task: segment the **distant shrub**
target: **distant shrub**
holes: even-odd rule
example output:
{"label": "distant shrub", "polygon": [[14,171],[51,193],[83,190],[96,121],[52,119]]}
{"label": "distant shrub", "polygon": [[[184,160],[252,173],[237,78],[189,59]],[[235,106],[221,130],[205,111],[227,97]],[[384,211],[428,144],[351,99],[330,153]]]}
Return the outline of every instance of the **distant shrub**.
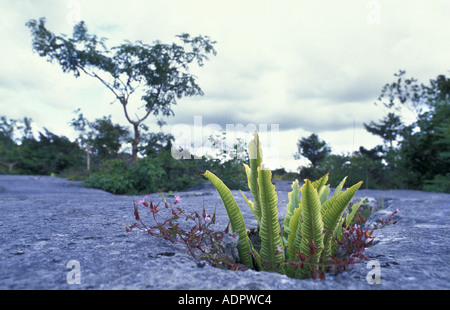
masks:
{"label": "distant shrub", "polygon": [[279,180],[294,181],[297,179],[299,179],[300,175],[296,172],[288,172],[283,168],[279,168],[281,169],[272,170],[273,181],[274,180]]}
{"label": "distant shrub", "polygon": [[167,174],[165,173],[163,163],[156,158],[148,157],[143,158],[134,163],[131,168],[132,176],[133,180],[134,190],[140,193],[151,193],[156,192],[160,189],[161,181],[165,179],[164,176]]}
{"label": "distant shrub", "polygon": [[213,172],[225,182],[227,182],[228,187],[233,190],[238,190],[238,189],[246,191],[249,190],[247,181],[245,180],[246,176],[245,169],[241,160],[233,159],[222,163],[217,161],[209,170]]}
{"label": "distant shrub", "polygon": [[[248,184],[242,180],[245,176],[245,172],[241,162],[235,159],[222,162],[218,160],[204,157],[197,159],[187,159],[177,160],[173,158],[170,151],[161,151],[139,159],[135,162],[130,162],[120,159],[112,159],[104,161],[86,179],[83,186],[101,189],[116,194],[145,194],[158,192],[181,191],[193,186],[206,182],[202,174],[206,170],[214,171],[220,177],[230,183],[230,188],[235,189],[248,190]],[[77,174],[71,172],[70,176],[77,177]]]}
{"label": "distant shrub", "polygon": [[106,161],[102,163],[99,169],[90,175],[88,179],[82,184],[87,187],[88,187],[101,189],[115,194],[130,194],[134,192],[134,185],[132,171],[129,169],[124,161],[119,159],[112,159]]}
{"label": "distant shrub", "polygon": [[446,174],[445,176],[441,175],[436,175],[433,180],[425,181],[425,185],[423,186],[423,190],[433,192],[437,192],[450,193],[450,174]]}

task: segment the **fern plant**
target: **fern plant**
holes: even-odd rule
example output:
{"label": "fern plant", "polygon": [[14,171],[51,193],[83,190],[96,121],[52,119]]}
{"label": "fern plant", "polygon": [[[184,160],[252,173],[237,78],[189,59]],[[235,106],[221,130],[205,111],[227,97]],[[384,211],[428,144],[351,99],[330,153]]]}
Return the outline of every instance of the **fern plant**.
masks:
{"label": "fern plant", "polygon": [[259,251],[256,250],[249,237],[241,211],[229,188],[216,176],[208,170],[203,174],[214,186],[219,194],[229,217],[231,232],[236,232],[238,236],[238,250],[241,263],[252,269],[278,272],[294,278],[306,278],[317,272],[322,273],[326,272],[331,263],[331,259],[336,251],[336,244],[350,224],[354,216],[364,199],[354,205],[345,217],[344,213],[353,197],[361,186],[362,181],[343,191],[346,178],[337,186],[330,198],[330,187],[327,174],[317,181],[312,182],[306,178],[301,188],[297,179],[293,182],[291,191],[288,196],[287,213],[284,220],[282,229],[278,216],[278,197],[275,187],[271,182],[272,176],[271,171],[262,165],[262,152],[257,131],[253,138],[248,145],[249,165],[244,164],[249,188],[254,200],[249,200],[241,190],[241,193],[257,220],[260,243]]}

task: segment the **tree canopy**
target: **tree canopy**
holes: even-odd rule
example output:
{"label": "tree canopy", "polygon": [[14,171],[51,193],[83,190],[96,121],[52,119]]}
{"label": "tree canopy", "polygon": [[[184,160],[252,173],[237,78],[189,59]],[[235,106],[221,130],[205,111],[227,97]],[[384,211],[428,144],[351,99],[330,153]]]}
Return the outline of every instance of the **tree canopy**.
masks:
{"label": "tree canopy", "polygon": [[[361,146],[358,151],[351,154],[331,154],[326,148],[326,143],[320,140],[316,134],[298,140],[298,152],[293,156],[298,160],[302,155],[311,161],[311,165],[299,169],[301,178],[315,179],[328,172],[332,172],[331,185],[347,176],[349,182],[358,182],[364,180],[366,188],[383,189],[413,189],[446,192],[450,192],[450,79],[444,75],[439,75],[425,84],[412,77],[405,78],[406,71],[401,70],[395,75],[395,80],[384,85],[376,103],[387,108],[388,112],[381,120],[364,123],[365,130],[382,138],[384,144],[368,149]],[[408,110],[416,117],[407,124],[402,113]]]}
{"label": "tree canopy", "polygon": [[301,155],[310,161],[313,168],[317,168],[320,162],[322,162],[331,152],[330,146],[329,148],[326,142],[319,139],[318,135],[313,133],[309,137],[305,137],[301,139],[297,142],[298,152],[294,156],[295,159],[300,159]]}
{"label": "tree canopy", "polygon": [[[385,146],[378,146],[377,149],[382,151],[381,159],[385,162],[386,167],[394,174],[404,176],[397,186],[421,189],[427,184],[447,183],[450,188],[450,185],[450,79],[441,74],[427,84],[419,84],[416,78],[404,78],[405,71],[401,70],[395,75],[397,80],[384,86],[377,103],[381,103],[393,112],[389,112],[387,117],[378,122],[372,122],[364,125],[368,131],[383,138]],[[404,107],[415,113],[417,119],[411,124],[404,124],[395,113]],[[397,146],[392,145],[395,141]]]}
{"label": "tree canopy", "polygon": [[91,122],[85,118],[78,108],[74,113],[78,113],[78,117],[72,119],[70,125],[76,129],[79,133],[79,135],[77,139],[80,145],[86,152],[86,164],[87,170],[90,170],[90,166],[91,154],[95,156],[98,159],[109,159],[117,157],[123,143],[129,141],[129,133],[128,129],[118,124],[113,124],[111,120],[111,116],[101,118]]}
{"label": "tree canopy", "polygon": [[[41,57],[46,57],[48,61],[58,63],[64,72],[72,72],[76,78],[82,73],[96,79],[110,91],[122,106],[126,120],[134,127],[134,137],[132,141],[132,158],[137,161],[138,149],[140,138],[140,125],[151,115],[173,116],[172,105],[177,104],[177,100],[185,96],[204,95],[196,80],[196,76],[189,73],[190,66],[194,61],[199,66],[203,66],[208,54],[217,55],[214,46],[215,42],[207,36],[200,36],[192,37],[186,33],[175,36],[181,41],[181,45],[175,43],[166,44],[156,41],[151,45],[139,41],[132,43],[127,41],[117,46],[108,49],[105,44],[105,39],[89,33],[86,24],[82,21],[75,25],[71,39],[65,35],[57,36],[45,27],[45,17],[38,20],[31,20],[25,24],[31,30],[33,50]],[[129,111],[130,95],[139,94],[144,112],[139,116],[132,117]]]}

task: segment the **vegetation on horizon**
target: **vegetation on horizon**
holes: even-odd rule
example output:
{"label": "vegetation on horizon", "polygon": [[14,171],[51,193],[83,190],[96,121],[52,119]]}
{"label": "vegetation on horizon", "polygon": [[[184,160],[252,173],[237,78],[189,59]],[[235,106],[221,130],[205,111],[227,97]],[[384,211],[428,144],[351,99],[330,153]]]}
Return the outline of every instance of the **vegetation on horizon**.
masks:
{"label": "vegetation on horizon", "polygon": [[[346,175],[352,183],[364,179],[366,188],[379,189],[415,189],[450,193],[450,79],[441,74],[435,79],[431,79],[429,85],[419,84],[415,78],[404,79],[405,71],[400,71],[396,76],[397,80],[384,86],[376,104],[385,106],[389,112],[387,116],[377,122],[372,121],[368,124],[364,124],[366,130],[382,139],[384,145],[379,145],[371,149],[367,149],[361,146],[358,151],[351,154],[332,154],[325,141],[321,141],[318,136],[314,134],[299,140],[297,158],[302,156],[308,159],[311,164],[305,167],[299,167],[300,179],[308,178],[316,179],[328,171],[333,171],[331,182],[336,183]],[[399,113],[406,108],[415,115],[415,121],[410,124],[405,124]]]}
{"label": "vegetation on horizon", "polygon": [[[110,117],[103,117],[89,122],[78,109],[70,124],[80,133],[75,142],[44,129],[36,138],[32,128],[32,120],[26,117],[22,120],[0,116],[0,173],[59,175],[76,180],[86,180],[85,185],[102,189],[118,194],[126,194],[181,190],[205,182],[200,173],[209,169],[226,181],[232,189],[248,189],[241,178],[246,174],[241,165],[248,155],[228,158],[220,155],[193,160],[175,160],[170,152],[174,137],[166,134],[143,131],[139,148],[140,158],[134,163],[131,155],[121,148],[123,143],[130,140],[128,128],[113,123]],[[283,168],[272,171],[274,180],[317,179],[329,171],[334,172],[330,176],[330,182],[335,185],[346,176],[353,184],[363,179],[365,188],[374,189],[415,189],[450,193],[450,103],[450,80],[440,75],[428,86],[418,86],[414,79],[403,80],[404,72],[399,72],[397,82],[385,86],[382,96],[390,98],[400,97],[397,104],[406,105],[412,96],[415,101],[408,105],[416,107],[417,120],[407,126],[395,112],[400,108],[386,102],[387,107],[393,109],[382,121],[365,124],[366,130],[383,138],[384,143],[369,150],[361,146],[359,151],[352,154],[333,154],[327,144],[314,134],[299,140],[296,158],[304,157],[310,160],[311,166],[299,167],[299,173],[287,173]],[[221,137],[211,138],[219,146]],[[236,150],[242,149],[242,145],[235,145]],[[408,93],[409,97],[398,95]],[[415,89],[412,95],[409,88]]]}
{"label": "vegetation on horizon", "polygon": [[[248,189],[247,184],[241,181],[245,173],[242,164],[246,156],[228,156],[204,157],[194,160],[175,160],[170,153],[175,138],[169,134],[150,132],[144,122],[150,114],[166,116],[173,115],[172,106],[182,97],[203,94],[194,76],[187,71],[194,61],[201,67],[209,54],[216,54],[214,43],[207,37],[192,37],[187,34],[177,36],[183,44],[163,44],[157,40],[153,45],[127,42],[107,50],[104,44],[105,39],[89,34],[84,21],[76,25],[71,38],[65,35],[57,36],[45,27],[45,18],[26,23],[32,34],[33,49],[41,56],[58,63],[64,71],[73,73],[75,77],[85,74],[97,80],[111,92],[124,109],[125,118],[132,128],[113,123],[109,115],[89,122],[78,109],[70,124],[79,134],[75,142],[44,129],[35,138],[31,118],[9,119],[4,114],[0,119],[0,173],[59,175],[79,180],[85,180],[85,185],[102,189],[118,194],[130,194],[144,192],[180,190],[204,182],[200,172],[207,170],[213,171],[233,189]],[[346,176],[352,184],[364,179],[365,188],[380,189],[414,189],[445,192],[450,193],[450,80],[442,74],[431,80],[429,85],[419,84],[415,78],[404,78],[405,71],[401,71],[396,75],[396,82],[385,84],[376,103],[390,110],[384,119],[364,124],[367,131],[382,138],[383,144],[370,149],[362,147],[352,154],[333,154],[329,146],[314,133],[298,140],[296,159],[303,157],[310,161],[310,165],[299,167],[299,172],[286,172],[283,168],[273,171],[273,179],[317,179],[331,170],[330,182],[336,184]],[[133,120],[129,116],[129,96],[137,94],[139,89],[145,114]],[[412,111],[416,118],[411,124],[406,124],[399,113],[403,108]],[[122,146],[131,144],[131,154]],[[235,150],[243,148],[238,140]],[[165,121],[159,120],[158,125],[163,126]]]}

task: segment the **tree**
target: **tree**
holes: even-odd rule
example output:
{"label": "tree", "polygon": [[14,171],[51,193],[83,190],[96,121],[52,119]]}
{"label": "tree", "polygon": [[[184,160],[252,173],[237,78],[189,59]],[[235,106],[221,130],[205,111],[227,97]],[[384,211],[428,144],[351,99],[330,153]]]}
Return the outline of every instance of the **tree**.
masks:
{"label": "tree", "polygon": [[17,169],[22,173],[28,174],[47,175],[54,173],[59,173],[67,169],[78,166],[81,162],[82,158],[82,152],[77,143],[70,141],[66,136],[59,136],[51,132],[44,128],[44,132],[39,132],[39,136],[38,140],[31,138],[27,138],[23,139],[19,149],[20,155],[20,159],[17,165]]}
{"label": "tree", "polygon": [[438,100],[431,103],[432,108],[427,112],[420,115],[416,123],[418,130],[412,127],[405,135],[405,139],[401,146],[401,151],[403,155],[406,169],[415,172],[417,176],[415,182],[411,182],[412,185],[417,187],[421,186],[425,183],[433,180],[436,176],[440,175],[448,178],[450,175],[450,99],[442,100]]}
{"label": "tree", "polygon": [[318,135],[313,133],[309,137],[303,138],[297,142],[298,152],[294,156],[295,159],[300,159],[301,156],[305,157],[310,161],[313,168],[317,168],[322,161],[331,153],[331,149],[327,145],[326,141],[320,141]]}
{"label": "tree", "polygon": [[[395,182],[399,185],[403,184],[410,188],[420,189],[434,180],[445,181],[450,185],[450,122],[450,80],[443,75],[439,75],[435,79],[431,79],[429,85],[419,84],[415,78],[404,79],[405,71],[401,71],[396,76],[398,80],[384,86],[378,101],[391,110],[399,111],[404,107],[415,113],[415,121],[408,125],[403,124],[399,117],[391,113],[378,123],[364,124],[368,131],[383,138],[386,144],[391,146],[387,149],[383,149],[382,159],[387,167],[386,172],[392,176],[402,176]],[[397,147],[393,148],[393,141],[398,141]],[[384,178],[390,180],[394,178]]]}
{"label": "tree", "polygon": [[8,168],[8,172],[12,172],[15,165],[19,162],[20,158],[20,147],[17,143],[25,139],[29,139],[33,137],[31,126],[31,118],[24,117],[22,121],[21,120],[11,119],[8,120],[5,116],[0,116],[0,165],[6,166]]}
{"label": "tree", "polygon": [[80,113],[80,109],[78,109],[73,113],[79,113],[77,119],[73,118],[70,124],[75,130],[79,131],[79,135],[77,139],[80,146],[86,153],[86,170],[89,171],[91,166],[91,155],[93,144],[93,139],[94,132],[88,129],[91,127],[91,123],[84,117],[82,113]]}
{"label": "tree", "polygon": [[[134,137],[132,141],[132,153],[133,161],[137,160],[140,137],[140,125],[147,119],[150,114],[168,116],[173,115],[172,105],[177,104],[177,100],[184,96],[204,95],[196,81],[196,76],[189,73],[189,67],[195,60],[199,66],[203,66],[208,54],[216,54],[213,41],[207,36],[192,37],[185,33],[177,36],[181,41],[183,45],[174,44],[163,44],[157,40],[153,45],[144,44],[140,40],[134,43],[126,42],[108,50],[104,43],[105,39],[89,34],[86,26],[83,21],[74,26],[72,38],[68,38],[64,35],[58,37],[45,28],[45,17],[38,21],[30,20],[26,25],[31,31],[33,39],[33,50],[50,62],[55,61],[62,67],[63,72],[72,72],[76,78],[82,73],[94,78],[111,91],[115,98],[122,106],[126,120],[134,127]],[[143,115],[132,118],[129,111],[130,95],[140,92],[144,110]]]}
{"label": "tree", "polygon": [[393,142],[398,140],[400,136],[401,137],[404,126],[401,120],[400,116],[393,113],[389,113],[388,115],[377,123],[371,121],[370,124],[363,124],[366,130],[371,133],[375,135],[380,136],[384,141],[387,146],[388,144],[390,148],[393,148]]}
{"label": "tree", "polygon": [[80,145],[86,152],[86,169],[90,171],[90,156],[91,154],[100,159],[111,159],[117,157],[117,155],[124,142],[128,141],[129,133],[128,129],[118,124],[113,124],[110,116],[97,119],[93,122],[88,121],[78,109],[74,113],[79,113],[77,118],[72,119],[71,124],[79,133],[78,142],[79,140]]}
{"label": "tree", "polygon": [[142,154],[146,156],[150,156],[160,152],[167,151],[171,150],[174,139],[173,135],[169,134],[165,134],[162,132],[154,133],[148,132],[144,133],[142,138],[143,142],[139,149]]}
{"label": "tree", "polygon": [[93,150],[96,155],[100,158],[110,159],[116,157],[120,150],[122,146],[123,142],[127,141],[129,136],[129,131],[124,127],[118,124],[113,124],[111,120],[111,116],[105,117],[100,119],[96,119],[94,123],[92,124],[92,128],[96,133],[95,137],[93,141]]}
{"label": "tree", "polygon": [[375,104],[381,103],[387,108],[399,112],[403,107],[414,113],[416,117],[428,106],[428,101],[435,96],[435,91],[433,87],[428,87],[422,84],[417,84],[418,80],[412,77],[404,79],[406,72],[405,70],[399,70],[399,72],[393,75],[398,79],[394,82],[385,84],[382,89],[381,94]]}

